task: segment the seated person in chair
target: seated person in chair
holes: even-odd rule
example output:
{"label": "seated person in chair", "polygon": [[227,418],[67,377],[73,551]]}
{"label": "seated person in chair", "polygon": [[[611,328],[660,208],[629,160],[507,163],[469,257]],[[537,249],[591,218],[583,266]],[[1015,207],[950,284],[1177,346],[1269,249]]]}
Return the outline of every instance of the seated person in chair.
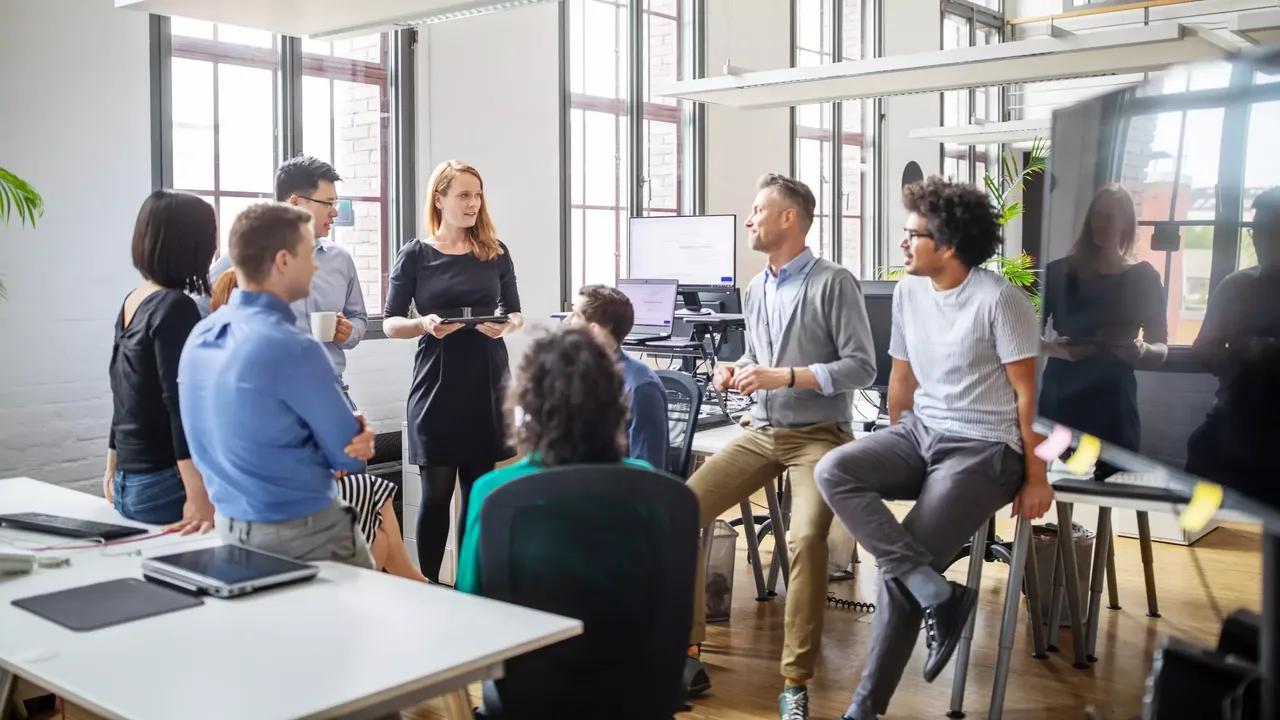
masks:
{"label": "seated person in chair", "polygon": [[476,481],[468,508],[455,585],[458,590],[479,595],[481,588],[480,553],[480,516],[485,498],[504,484],[550,467],[583,464],[621,464],[653,470],[649,463],[625,457],[627,408],[622,375],[614,356],[587,329],[564,326],[553,333],[533,341],[523,357],[506,400],[511,436],[522,459],[512,465],[489,472]]}
{"label": "seated person in chair", "polygon": [[[369,545],[375,568],[394,575],[424,582],[430,582],[413,564],[407,554],[399,524],[394,512],[393,501],[396,490],[394,484],[373,474],[338,472],[339,499],[356,510],[362,534]],[[236,270],[228,269],[216,280],[211,296],[211,310],[215,311],[228,303],[232,293],[237,287]]]}
{"label": "seated person in chair", "polygon": [[598,284],[583,287],[578,292],[569,321],[586,326],[619,361],[630,411],[627,425],[628,457],[645,461],[657,469],[668,469],[669,441],[667,395],[661,380],[649,366],[627,354],[621,346],[634,324],[634,309],[629,298],[616,288]]}
{"label": "seated person in chair", "polygon": [[215,527],[224,540],[304,561],[332,560],[372,569],[374,564],[354,510],[339,500],[333,471],[360,472],[373,453],[374,433],[349,406],[324,348],[300,328],[290,304],[306,297],[317,266],[311,215],[285,204],[261,203],[241,211],[230,229],[229,250],[240,285],[224,306],[195,325],[180,356],[178,376],[183,425],[197,469],[202,473],[215,513]]}
{"label": "seated person in chair", "polygon": [[[904,188],[903,201],[908,211],[903,247],[906,275],[895,288],[890,353],[893,359],[888,398],[891,427],[829,452],[816,466],[815,479],[824,499],[861,546],[875,556],[882,574],[868,658],[845,720],[873,720],[885,712],[915,647],[923,616],[928,651],[923,678],[931,683],[948,661],[977,602],[977,590],[947,580],[941,572],[979,527],[1006,503],[1028,520],[1044,515],[1053,498],[1044,463],[1028,452],[1041,441],[1033,429],[1040,336],[1036,316],[1027,293],[982,265],[995,253],[1001,240],[996,214],[985,191],[975,187],[933,178]],[[917,502],[900,524],[883,501],[911,499]]]}

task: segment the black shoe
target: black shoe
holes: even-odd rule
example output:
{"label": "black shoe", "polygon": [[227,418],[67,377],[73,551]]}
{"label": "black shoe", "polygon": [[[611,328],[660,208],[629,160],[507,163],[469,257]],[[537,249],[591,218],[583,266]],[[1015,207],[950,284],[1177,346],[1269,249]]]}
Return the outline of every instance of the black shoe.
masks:
{"label": "black shoe", "polygon": [[683,676],[688,698],[696,698],[706,694],[711,688],[709,676],[704,665],[699,658],[691,655],[687,657]]}
{"label": "black shoe", "polygon": [[966,623],[973,612],[978,599],[978,592],[964,585],[950,581],[951,597],[944,602],[924,609],[926,640],[928,655],[925,663],[923,676],[926,682],[932,682],[947,664],[959,643]]}

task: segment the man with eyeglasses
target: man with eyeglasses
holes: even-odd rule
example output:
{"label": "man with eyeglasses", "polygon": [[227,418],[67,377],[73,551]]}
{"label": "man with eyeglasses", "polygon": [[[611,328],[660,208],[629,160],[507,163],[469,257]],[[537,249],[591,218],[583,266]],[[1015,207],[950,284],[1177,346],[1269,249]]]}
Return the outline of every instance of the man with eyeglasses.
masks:
{"label": "man with eyeglasses", "polygon": [[[300,156],[286,161],[278,168],[275,178],[275,199],[307,211],[311,216],[316,242],[315,258],[318,266],[312,281],[309,296],[292,304],[300,328],[310,334],[310,314],[317,312],[336,312],[338,317],[334,340],[323,345],[341,382],[346,363],[345,351],[355,348],[366,333],[368,316],[354,260],[346,249],[327,239],[338,213],[339,199],[335,184],[342,179],[331,165],[314,157]],[[232,266],[229,254],[224,253],[211,269],[211,278],[214,282]],[[203,314],[210,313],[210,297],[196,298]]]}

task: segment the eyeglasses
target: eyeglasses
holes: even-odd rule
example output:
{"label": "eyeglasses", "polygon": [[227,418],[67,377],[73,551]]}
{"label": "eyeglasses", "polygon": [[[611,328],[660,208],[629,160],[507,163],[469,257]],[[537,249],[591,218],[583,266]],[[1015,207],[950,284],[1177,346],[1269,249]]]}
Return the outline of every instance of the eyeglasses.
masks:
{"label": "eyeglasses", "polygon": [[921,232],[910,229],[905,229],[904,231],[907,239],[912,240],[919,238],[933,238],[933,234],[926,232]]}
{"label": "eyeglasses", "polygon": [[341,200],[339,199],[335,199],[330,201],[318,199],[306,196],[297,196],[302,199],[326,206],[331,209],[337,209]]}

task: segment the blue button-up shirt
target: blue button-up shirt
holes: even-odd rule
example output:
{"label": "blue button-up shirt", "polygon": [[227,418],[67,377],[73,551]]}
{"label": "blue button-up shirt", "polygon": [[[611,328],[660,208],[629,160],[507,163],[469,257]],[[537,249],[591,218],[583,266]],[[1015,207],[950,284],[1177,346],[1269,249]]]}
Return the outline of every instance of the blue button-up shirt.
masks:
{"label": "blue button-up shirt", "polygon": [[[316,248],[318,267],[312,280],[309,296],[292,304],[298,327],[310,334],[310,314],[314,312],[341,312],[352,325],[350,337],[344,343],[325,343],[324,347],[339,378],[343,375],[346,364],[345,351],[355,348],[366,334],[368,318],[365,302],[353,258],[345,248],[326,240],[318,240]],[[211,268],[211,279],[215,282],[231,265],[230,253],[225,253]],[[204,316],[210,313],[210,297],[195,298]]]}
{"label": "blue button-up shirt", "polygon": [[[768,334],[768,362],[772,364],[786,326],[800,297],[804,282],[816,259],[811,249],[806,247],[801,253],[780,268],[776,274],[767,264],[764,273],[764,300]],[[829,370],[824,364],[813,364],[808,367],[814,374],[824,395],[832,395],[834,391]]]}
{"label": "blue button-up shirt", "polygon": [[655,468],[662,470],[668,469],[669,437],[667,396],[661,381],[651,368],[618,349],[625,389],[630,403],[630,416],[628,426],[629,457],[647,462]]}
{"label": "blue button-up shirt", "polygon": [[256,522],[280,522],[309,516],[330,505],[337,493],[334,470],[361,471],[363,463],[346,455],[344,449],[360,431],[360,424],[345,399],[331,363],[318,342],[298,327],[291,306],[272,294],[235,290],[228,304],[199,322],[188,337],[179,362],[179,398],[182,420],[194,464],[201,472],[215,511],[228,518]]}

